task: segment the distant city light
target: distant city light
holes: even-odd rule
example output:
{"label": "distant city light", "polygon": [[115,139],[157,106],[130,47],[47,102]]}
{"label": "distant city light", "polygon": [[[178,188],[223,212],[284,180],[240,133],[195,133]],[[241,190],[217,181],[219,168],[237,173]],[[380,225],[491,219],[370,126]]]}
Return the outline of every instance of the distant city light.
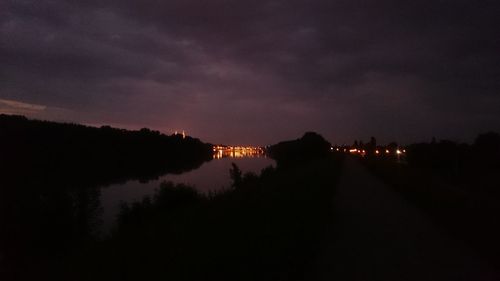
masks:
{"label": "distant city light", "polygon": [[389,152],[389,150],[386,149],[385,152],[387,155]]}
{"label": "distant city light", "polygon": [[265,157],[265,152],[262,147],[242,146],[229,146],[217,145],[212,147],[214,152],[213,157],[215,159],[221,159],[227,157],[233,158],[252,157]]}

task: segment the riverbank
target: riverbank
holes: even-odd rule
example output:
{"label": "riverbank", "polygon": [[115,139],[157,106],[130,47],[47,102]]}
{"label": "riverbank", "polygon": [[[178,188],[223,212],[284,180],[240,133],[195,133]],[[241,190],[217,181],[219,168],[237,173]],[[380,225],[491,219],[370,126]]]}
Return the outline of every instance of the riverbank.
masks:
{"label": "riverbank", "polygon": [[332,198],[339,173],[341,158],[333,156],[308,162],[300,166],[264,169],[260,174],[240,174],[233,169],[233,188],[206,196],[184,185],[164,184],[156,196],[131,205],[124,206],[120,218],[120,224],[111,239],[96,244],[80,257],[78,268],[93,280],[135,280],[140,279],[206,280],[301,280],[317,254],[328,222],[331,218]]}

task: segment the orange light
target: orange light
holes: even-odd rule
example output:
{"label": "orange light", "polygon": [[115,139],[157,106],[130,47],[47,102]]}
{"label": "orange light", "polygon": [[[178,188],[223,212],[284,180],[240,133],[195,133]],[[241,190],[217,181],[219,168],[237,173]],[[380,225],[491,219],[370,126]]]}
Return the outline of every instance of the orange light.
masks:
{"label": "orange light", "polygon": [[397,150],[396,151],[396,152],[398,155],[402,153],[399,149]]}
{"label": "orange light", "polygon": [[385,152],[387,155],[389,152],[389,150],[386,149]]}
{"label": "orange light", "polygon": [[378,154],[380,153],[379,150],[376,150],[375,153]]}

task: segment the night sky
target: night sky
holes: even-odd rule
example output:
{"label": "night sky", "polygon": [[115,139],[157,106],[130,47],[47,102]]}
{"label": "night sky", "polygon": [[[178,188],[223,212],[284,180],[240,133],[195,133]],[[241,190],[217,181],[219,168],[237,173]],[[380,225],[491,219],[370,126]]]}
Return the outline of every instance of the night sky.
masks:
{"label": "night sky", "polygon": [[400,142],[428,141],[433,137],[469,141],[479,132],[500,129],[500,1],[425,0],[411,1],[391,0],[353,1],[319,0],[315,1],[281,0],[256,1],[218,0],[87,0],[83,1],[55,0],[1,0],[0,5],[0,113],[22,114],[32,118],[74,122],[100,126],[104,124],[131,129],[147,127],[167,133],[182,129],[204,141],[232,144],[268,144],[301,136],[306,131],[317,131],[334,143],[350,142],[360,138],[367,140],[373,135],[381,142],[396,140]]}

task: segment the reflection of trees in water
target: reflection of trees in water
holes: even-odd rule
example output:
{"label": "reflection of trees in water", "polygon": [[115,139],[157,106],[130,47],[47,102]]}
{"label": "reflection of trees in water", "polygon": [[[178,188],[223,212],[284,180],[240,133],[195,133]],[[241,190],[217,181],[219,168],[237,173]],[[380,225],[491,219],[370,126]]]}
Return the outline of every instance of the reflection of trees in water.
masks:
{"label": "reflection of trees in water", "polygon": [[[130,175],[122,174],[114,179],[107,177],[104,182],[99,175],[88,174],[85,179],[79,180],[83,175],[71,178],[67,175],[58,176],[47,172],[30,174],[25,172],[23,177],[21,172],[8,174],[2,171],[0,177],[3,181],[0,186],[0,261],[5,261],[4,266],[0,262],[0,272],[4,271],[13,274],[22,274],[23,278],[38,278],[40,274],[47,276],[65,274],[63,266],[71,263],[68,259],[84,250],[88,245],[93,245],[100,240],[103,208],[100,199],[102,187],[110,184],[138,179],[136,175]],[[196,161],[196,163],[172,170],[166,169],[161,171],[180,173],[198,168],[204,161]],[[164,174],[155,170],[149,174],[145,173],[138,178],[143,181],[154,179]],[[33,271],[22,270],[25,268],[33,268]],[[50,272],[54,270],[59,272]]]}
{"label": "reflection of trees in water", "polygon": [[[21,274],[23,278],[39,278],[39,275],[48,276],[61,276],[65,274],[65,266],[74,263],[71,258],[99,240],[103,209],[100,199],[102,187],[110,184],[138,179],[145,181],[157,178],[167,172],[181,173],[198,167],[204,162],[202,160],[174,169],[159,169],[146,173],[128,175],[124,173],[112,178],[106,175],[104,182],[102,176],[97,173],[81,173],[77,175],[59,174],[40,168],[44,172],[16,171],[0,171],[0,227],[0,270],[12,274]],[[26,272],[25,268],[33,268]]]}
{"label": "reflection of trees in water", "polygon": [[[129,131],[106,127],[94,128],[79,125],[27,120],[26,118],[0,115],[0,280],[4,274],[22,274],[19,276],[10,276],[6,279],[40,279],[40,276],[64,276],[66,272],[71,272],[69,265],[75,265],[73,257],[98,241],[102,210],[100,199],[102,186],[132,180],[146,181],[157,178],[166,173],[178,173],[198,167],[204,162],[211,159],[212,150],[210,145],[189,137],[167,136],[151,130]],[[56,280],[62,278],[50,278]]]}

